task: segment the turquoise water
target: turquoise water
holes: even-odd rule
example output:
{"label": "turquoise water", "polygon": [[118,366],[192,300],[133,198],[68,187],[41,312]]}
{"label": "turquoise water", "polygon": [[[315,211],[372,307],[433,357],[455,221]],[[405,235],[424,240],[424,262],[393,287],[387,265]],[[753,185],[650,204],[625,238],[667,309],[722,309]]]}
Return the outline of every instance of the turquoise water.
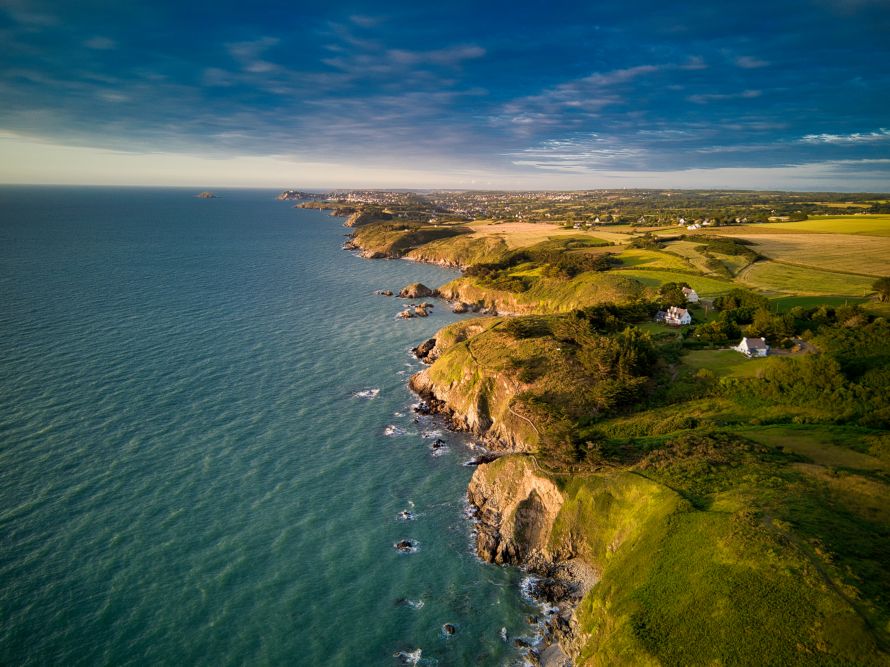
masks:
{"label": "turquoise water", "polygon": [[[472,469],[460,464],[472,455],[463,436],[445,432],[448,452],[431,455],[433,422],[414,423],[406,375],[419,367],[408,349],[457,317],[439,304],[430,319],[395,320],[399,301],[373,295],[375,288],[397,289],[414,280],[438,285],[455,274],[441,268],[405,262],[361,260],[340,249],[345,231],[336,218],[273,200],[274,192],[228,191],[220,199],[198,200],[185,190],[0,188],[0,623],[0,664],[190,664],[389,665],[397,652],[422,650],[422,665],[510,664],[517,652],[498,635],[504,626],[512,637],[530,633],[523,620],[530,609],[518,593],[519,572],[480,563],[473,555],[463,497]],[[417,553],[398,554],[392,544],[405,537],[419,542]],[[440,628],[446,621],[458,625],[458,634],[445,639]],[[398,511],[411,507],[417,520],[399,521]],[[353,395],[364,389],[380,389],[373,399]]]}

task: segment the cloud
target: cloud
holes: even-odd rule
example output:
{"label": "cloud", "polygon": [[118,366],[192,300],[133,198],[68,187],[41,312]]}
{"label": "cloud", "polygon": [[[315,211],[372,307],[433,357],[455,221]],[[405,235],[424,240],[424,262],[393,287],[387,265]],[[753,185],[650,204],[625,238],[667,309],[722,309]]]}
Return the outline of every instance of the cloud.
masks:
{"label": "cloud", "polygon": [[767,61],[751,56],[740,56],[734,59],[735,66],[745,69],[755,69],[767,67],[771,64]]}
{"label": "cloud", "polygon": [[83,42],[83,45],[90,49],[97,50],[112,50],[117,48],[117,42],[114,40],[107,37],[97,36]]}
{"label": "cloud", "polygon": [[879,130],[865,133],[837,134],[824,133],[818,134],[809,134],[802,137],[799,141],[806,144],[831,144],[835,145],[852,144],[862,144],[887,141],[890,141],[890,129],[880,128]]}
{"label": "cloud", "polygon": [[546,140],[535,146],[507,154],[515,165],[550,171],[554,170],[575,173],[590,173],[604,169],[627,168],[642,165],[649,153],[645,148],[623,143],[617,138],[592,135],[559,140]]}
{"label": "cloud", "polygon": [[698,104],[707,104],[711,102],[739,99],[751,99],[760,97],[763,91],[757,90],[746,90],[738,93],[714,93],[698,94],[687,97],[688,101]]}
{"label": "cloud", "polygon": [[237,61],[245,72],[256,73],[266,73],[276,70],[279,66],[261,57],[266,51],[278,45],[280,40],[276,37],[267,36],[259,39],[226,44],[226,48],[233,59]]}
{"label": "cloud", "polygon": [[457,65],[464,61],[483,57],[486,53],[485,49],[476,45],[460,45],[440,49],[425,51],[412,51],[397,49],[392,49],[387,52],[388,57],[394,62],[407,65],[432,64],[450,66]]}

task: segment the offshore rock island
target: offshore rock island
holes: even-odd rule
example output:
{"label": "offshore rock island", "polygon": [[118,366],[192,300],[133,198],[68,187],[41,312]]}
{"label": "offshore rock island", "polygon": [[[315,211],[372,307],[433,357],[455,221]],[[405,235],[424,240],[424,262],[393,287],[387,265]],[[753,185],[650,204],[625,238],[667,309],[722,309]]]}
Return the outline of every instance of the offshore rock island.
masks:
{"label": "offshore rock island", "polygon": [[890,219],[886,194],[623,191],[569,192],[335,192],[302,205],[342,214],[353,231],[347,246],[370,258],[402,258],[462,268],[462,276],[442,286],[415,286],[403,295],[414,299],[437,294],[468,315],[414,348],[427,367],[409,380],[425,411],[442,414],[453,427],[475,433],[496,455],[477,465],[467,495],[477,515],[476,553],[490,563],[518,565],[534,575],[531,592],[549,604],[540,645],[524,648],[527,659],[557,665],[565,656],[575,664],[888,664],[890,636],[890,341]]}

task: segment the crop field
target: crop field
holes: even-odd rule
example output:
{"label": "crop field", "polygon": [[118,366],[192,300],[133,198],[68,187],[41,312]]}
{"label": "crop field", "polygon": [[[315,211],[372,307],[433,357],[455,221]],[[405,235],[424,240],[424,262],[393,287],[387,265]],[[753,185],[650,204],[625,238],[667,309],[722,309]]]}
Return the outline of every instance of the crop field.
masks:
{"label": "crop field", "polygon": [[745,269],[735,278],[740,282],[750,287],[770,292],[778,292],[801,295],[829,295],[863,297],[872,292],[871,284],[875,281],[869,277],[824,271],[813,268],[796,266],[772,261],[759,261]]}
{"label": "crop field", "polygon": [[727,293],[736,286],[730,281],[689,273],[659,269],[634,268],[624,269],[615,269],[610,273],[619,273],[624,276],[638,280],[647,287],[657,287],[670,282],[686,282],[702,296],[713,296]]}
{"label": "crop field", "polygon": [[780,261],[825,270],[854,273],[878,277],[890,274],[890,236],[880,237],[861,235],[821,234],[790,234],[758,235],[736,234],[727,235],[749,240],[756,243],[755,249],[764,256]]}
{"label": "crop field", "polygon": [[[890,236],[890,214],[868,214],[848,216],[814,216],[808,220],[796,222],[777,222],[731,228],[734,234],[774,234],[801,233],[824,234],[847,234],[885,237]],[[728,228],[713,228],[719,233],[723,234]]]}
{"label": "crop field", "polygon": [[467,225],[479,236],[499,236],[503,238],[511,250],[530,246],[556,238],[565,237],[582,237],[599,241],[612,242],[611,238],[607,239],[599,233],[595,234],[573,229],[567,229],[556,225],[544,223],[529,223],[517,222],[495,223],[488,221],[478,221]]}

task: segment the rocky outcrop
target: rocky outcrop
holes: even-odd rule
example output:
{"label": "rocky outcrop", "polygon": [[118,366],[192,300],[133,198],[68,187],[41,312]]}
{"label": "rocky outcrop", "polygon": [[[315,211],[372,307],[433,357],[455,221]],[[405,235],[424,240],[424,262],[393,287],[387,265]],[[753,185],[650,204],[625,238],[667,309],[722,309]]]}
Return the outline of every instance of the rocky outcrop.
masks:
{"label": "rocky outcrop", "polygon": [[418,299],[436,296],[438,292],[420,283],[412,283],[403,288],[399,293],[398,297],[403,298]]}
{"label": "rocky outcrop", "polygon": [[195,195],[196,198],[203,199],[208,199],[219,198],[213,192],[205,191]]}
{"label": "rocky outcrop", "polygon": [[436,347],[436,338],[430,338],[428,340],[413,348],[412,351],[416,357],[426,364],[432,364],[438,356],[433,354]]}
{"label": "rocky outcrop", "polygon": [[554,528],[565,500],[562,492],[548,476],[539,471],[531,457],[509,456],[478,466],[468,486],[468,499],[476,514],[476,552],[486,562],[519,566],[535,575],[528,589],[531,595],[551,608],[543,627],[543,641],[545,648],[539,655],[570,657],[578,652],[578,627],[574,612],[583,597],[597,581],[596,571],[577,556],[578,547],[571,538],[556,538]]}
{"label": "rocky outcrop", "polygon": [[469,501],[476,510],[479,521],[476,538],[476,552],[485,561],[501,564],[524,565],[543,565],[551,563],[566,555],[559,545],[554,546],[550,544],[551,529],[563,503],[563,497],[557,486],[546,477],[536,474],[531,458],[514,456],[500,459],[496,462],[480,465],[472,477],[468,490]]}
{"label": "rocky outcrop", "polygon": [[358,210],[350,213],[344,225],[348,227],[357,227],[380,221],[392,220],[392,214],[374,210]]}

